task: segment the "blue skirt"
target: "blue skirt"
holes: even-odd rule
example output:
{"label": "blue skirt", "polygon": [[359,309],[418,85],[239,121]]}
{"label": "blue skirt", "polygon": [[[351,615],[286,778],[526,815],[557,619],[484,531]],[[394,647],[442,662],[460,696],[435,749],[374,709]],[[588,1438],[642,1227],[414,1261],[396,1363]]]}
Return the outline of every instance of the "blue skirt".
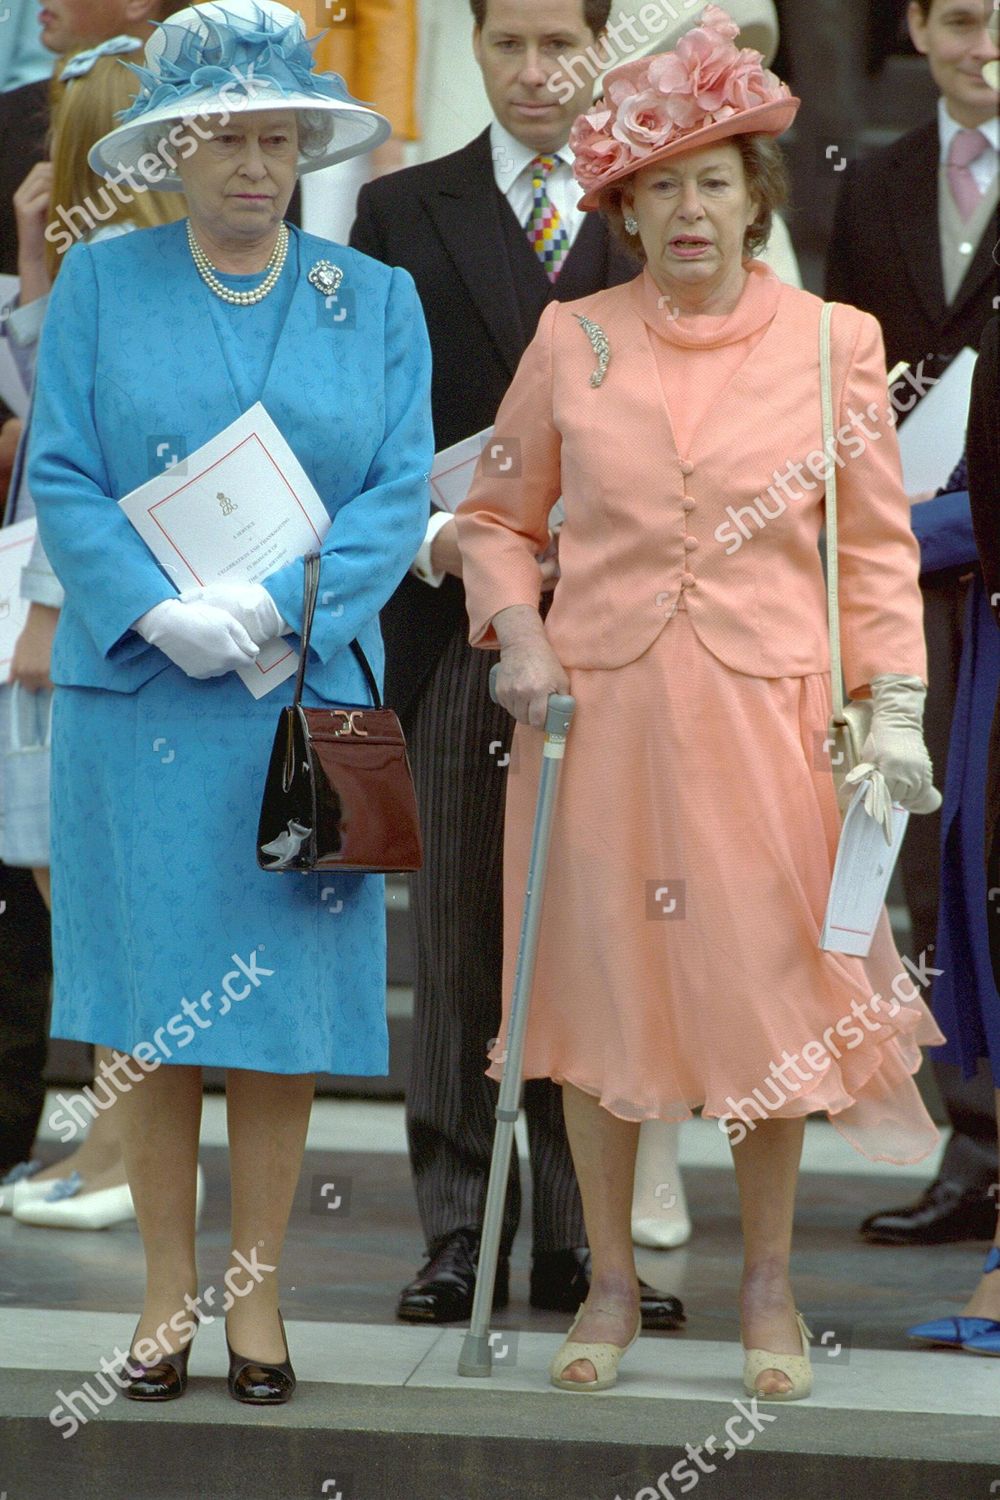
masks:
{"label": "blue skirt", "polygon": [[[291,681],[257,702],[234,674],[199,683],[171,665],[131,695],[74,686],[56,688],[52,738],[53,1036],[107,1045],[151,1062],[242,1068],[286,1074],[326,1071],[336,1074],[384,1075],[388,1069],[385,976],[384,877],[373,875],[265,873],[256,865],[256,831],[264,781],[279,711],[292,697]],[[358,671],[357,702],[369,701]],[[307,690],[303,702],[322,702]]]}

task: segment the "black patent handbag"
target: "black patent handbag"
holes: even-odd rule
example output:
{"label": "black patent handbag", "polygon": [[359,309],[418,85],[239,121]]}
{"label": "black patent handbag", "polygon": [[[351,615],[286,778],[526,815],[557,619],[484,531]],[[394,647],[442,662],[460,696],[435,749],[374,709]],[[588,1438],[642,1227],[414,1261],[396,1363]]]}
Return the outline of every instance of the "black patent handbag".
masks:
{"label": "black patent handbag", "polygon": [[319,583],[320,559],[315,553],[305,559],[301,652],[292,704],[281,710],[268,768],[257,835],[257,861],[263,871],[346,871],[357,873],[394,873],[418,870],[422,863],[422,845],[415,793],[404,735],[396,713],[383,705],[376,678],[357,638],[349,645],[364,674],[374,706],[352,704],[305,708],[301,700]]}

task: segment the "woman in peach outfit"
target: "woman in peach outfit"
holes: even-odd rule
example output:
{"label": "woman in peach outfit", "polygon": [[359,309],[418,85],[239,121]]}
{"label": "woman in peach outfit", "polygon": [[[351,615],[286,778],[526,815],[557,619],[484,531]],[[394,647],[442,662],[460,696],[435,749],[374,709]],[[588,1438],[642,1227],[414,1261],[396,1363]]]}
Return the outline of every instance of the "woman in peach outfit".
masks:
{"label": "woman in peach outfit", "polygon": [[[509,774],[505,858],[505,995],[511,989],[548,695],[571,691],[578,705],[559,791],[524,1069],[560,1082],[594,1263],[590,1294],[551,1370],[554,1383],[576,1391],[606,1388],[640,1321],[629,1215],[639,1121],[686,1119],[697,1106],[730,1134],[741,1202],[745,1254],[740,1300],[746,1392],[775,1401],[809,1394],[808,1332],[796,1312],[789,1271],[795,1189],[806,1114],[823,1110],[854,1147],[875,1159],[914,1163],[932,1151],[938,1136],[913,1082],[922,1046],[941,1038],[882,921],[867,961],[820,951],[819,940],[841,820],[824,750],[831,701],[825,589],[818,544],[824,503],[819,356],[820,299],[782,283],[753,256],[784,193],[779,136],[799,105],[754,52],[737,49],[729,16],[713,5],[673,51],[610,72],[604,102],[578,121],[572,138],[585,209],[603,210],[647,264],[633,283],[546,311],[498,415],[495,443],[458,518],[473,644],[501,650],[498,697],[519,721]],[[926,668],[915,544],[901,480],[880,331],[874,318],[842,304],[833,313],[832,366],[839,479],[842,643],[847,690],[874,699],[874,724],[865,752],[899,802],[916,813],[939,805],[921,729]],[[549,510],[561,494],[566,514],[559,540],[561,575],[544,625],[539,614],[539,556],[549,544]],[[489,1070],[500,1076],[507,1016]]]}

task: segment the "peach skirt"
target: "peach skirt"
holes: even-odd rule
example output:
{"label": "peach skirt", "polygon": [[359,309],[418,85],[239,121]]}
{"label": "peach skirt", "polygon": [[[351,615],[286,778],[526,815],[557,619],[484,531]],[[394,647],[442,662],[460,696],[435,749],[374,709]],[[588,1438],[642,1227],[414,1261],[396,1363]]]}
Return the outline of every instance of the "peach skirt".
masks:
{"label": "peach skirt", "polygon": [[[822,740],[831,707],[827,674],[773,680],[733,672],[701,645],[686,611],[680,610],[641,659],[614,670],[570,669],[571,690],[578,704],[561,772],[523,1074],[572,1083],[622,1119],[684,1120],[699,1106],[737,1141],[760,1119],[825,1111],[852,1146],[868,1157],[903,1164],[922,1160],[939,1141],[913,1079],[921,1060],[919,1048],[943,1039],[895,948],[884,912],[868,960],[821,952],[818,946],[840,826],[830,772],[822,769]],[[506,805],[504,896],[504,1008],[501,1035],[490,1053],[489,1076],[501,1076],[541,760],[542,732],[518,725],[512,750]]]}

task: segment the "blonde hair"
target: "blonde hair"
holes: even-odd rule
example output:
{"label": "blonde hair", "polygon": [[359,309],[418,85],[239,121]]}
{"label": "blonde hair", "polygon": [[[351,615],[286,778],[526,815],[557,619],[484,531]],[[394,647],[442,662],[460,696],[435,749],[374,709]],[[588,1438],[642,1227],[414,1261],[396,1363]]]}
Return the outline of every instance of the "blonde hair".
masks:
{"label": "blonde hair", "polygon": [[174,221],[184,214],[184,201],[178,194],[149,191],[136,192],[120,185],[116,190],[90,168],[87,158],[91,146],[115,127],[117,113],[131,106],[137,90],[135,75],[116,56],[100,57],[88,73],[63,84],[57,70],[50,93],[50,153],[53,166],[52,217],[46,236],[46,262],[51,279],[56,279],[63,254],[73,240],[60,225],[90,219],[92,229],[99,224],[130,222],[138,228],[152,227]]}

